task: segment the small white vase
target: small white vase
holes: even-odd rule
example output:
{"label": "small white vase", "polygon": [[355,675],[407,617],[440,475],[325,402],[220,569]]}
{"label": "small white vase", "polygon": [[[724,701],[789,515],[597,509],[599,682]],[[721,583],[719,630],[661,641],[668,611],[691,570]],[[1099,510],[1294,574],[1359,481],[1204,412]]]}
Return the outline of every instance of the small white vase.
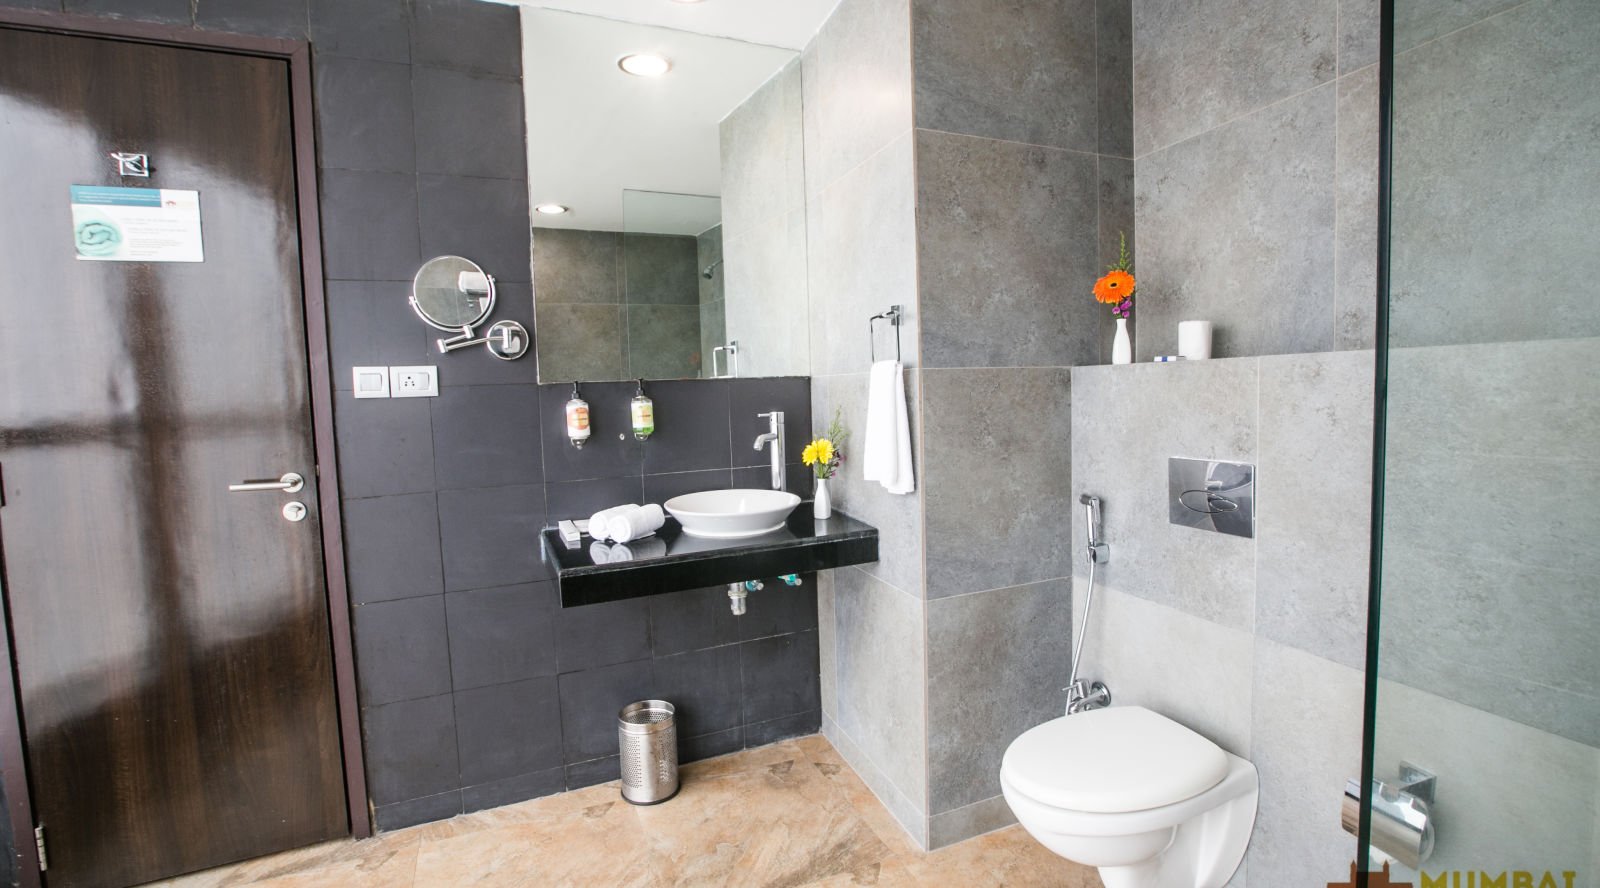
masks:
{"label": "small white vase", "polygon": [[829,487],[829,478],[817,478],[815,484],[813,507],[813,514],[815,519],[826,519],[831,517],[832,513],[831,497]]}
{"label": "small white vase", "polygon": [[1116,330],[1112,352],[1112,364],[1129,364],[1132,360],[1132,351],[1130,338],[1127,329],[1127,318],[1116,318]]}

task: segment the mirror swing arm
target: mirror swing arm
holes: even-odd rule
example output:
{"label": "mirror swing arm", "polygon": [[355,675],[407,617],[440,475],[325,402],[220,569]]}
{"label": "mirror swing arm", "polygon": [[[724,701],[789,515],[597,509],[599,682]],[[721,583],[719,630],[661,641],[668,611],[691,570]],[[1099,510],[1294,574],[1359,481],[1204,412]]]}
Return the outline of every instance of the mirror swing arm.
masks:
{"label": "mirror swing arm", "polygon": [[514,320],[502,320],[491,325],[484,336],[478,338],[474,328],[492,313],[495,302],[494,278],[471,261],[459,256],[439,256],[424,263],[415,276],[409,303],[418,317],[430,326],[456,335],[435,340],[441,354],[474,345],[485,345],[491,354],[502,360],[514,360],[526,354],[531,344],[526,328]]}

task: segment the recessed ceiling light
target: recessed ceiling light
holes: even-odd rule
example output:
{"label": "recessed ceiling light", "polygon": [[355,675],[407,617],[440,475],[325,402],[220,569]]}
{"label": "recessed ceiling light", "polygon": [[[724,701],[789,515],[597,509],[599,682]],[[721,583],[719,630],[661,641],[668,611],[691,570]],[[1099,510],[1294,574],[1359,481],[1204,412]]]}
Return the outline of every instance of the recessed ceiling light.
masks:
{"label": "recessed ceiling light", "polygon": [[547,215],[559,215],[568,212],[568,207],[559,204],[551,203],[545,203],[535,207],[536,212]]}
{"label": "recessed ceiling light", "polygon": [[671,69],[671,62],[663,56],[645,53],[625,56],[617,62],[622,71],[638,76],[647,77],[661,76]]}

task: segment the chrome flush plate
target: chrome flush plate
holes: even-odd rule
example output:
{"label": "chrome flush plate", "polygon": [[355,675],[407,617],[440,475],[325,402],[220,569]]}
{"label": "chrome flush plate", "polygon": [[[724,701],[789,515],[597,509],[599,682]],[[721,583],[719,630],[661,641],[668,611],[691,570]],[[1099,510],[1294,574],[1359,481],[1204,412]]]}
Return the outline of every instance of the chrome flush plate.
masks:
{"label": "chrome flush plate", "polygon": [[1254,538],[1254,491],[1255,467],[1250,464],[1217,460],[1178,458],[1169,458],[1169,521],[1173,524],[1248,538]]}

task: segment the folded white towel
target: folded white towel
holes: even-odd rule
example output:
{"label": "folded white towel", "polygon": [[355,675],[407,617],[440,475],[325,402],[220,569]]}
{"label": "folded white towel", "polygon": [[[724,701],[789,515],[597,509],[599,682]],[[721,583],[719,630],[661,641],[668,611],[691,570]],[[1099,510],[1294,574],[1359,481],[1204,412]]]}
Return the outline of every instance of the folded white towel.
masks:
{"label": "folded white towel", "polygon": [[589,553],[593,564],[598,565],[610,563],[613,560],[611,552],[611,547],[602,542],[597,541],[592,543],[589,549]]}
{"label": "folded white towel", "polygon": [[873,363],[869,377],[868,413],[863,441],[862,468],[863,480],[878,480],[889,493],[908,494],[915,490],[903,372],[899,361],[886,360]]}
{"label": "folded white towel", "polygon": [[620,543],[626,543],[651,534],[664,525],[665,515],[659,504],[648,504],[641,507],[636,507],[610,519],[607,525],[607,533],[610,539]]}
{"label": "folded white towel", "polygon": [[608,536],[608,527],[610,519],[639,508],[638,504],[627,504],[606,509],[596,513],[590,517],[587,528],[590,535],[594,540],[606,540]]}

